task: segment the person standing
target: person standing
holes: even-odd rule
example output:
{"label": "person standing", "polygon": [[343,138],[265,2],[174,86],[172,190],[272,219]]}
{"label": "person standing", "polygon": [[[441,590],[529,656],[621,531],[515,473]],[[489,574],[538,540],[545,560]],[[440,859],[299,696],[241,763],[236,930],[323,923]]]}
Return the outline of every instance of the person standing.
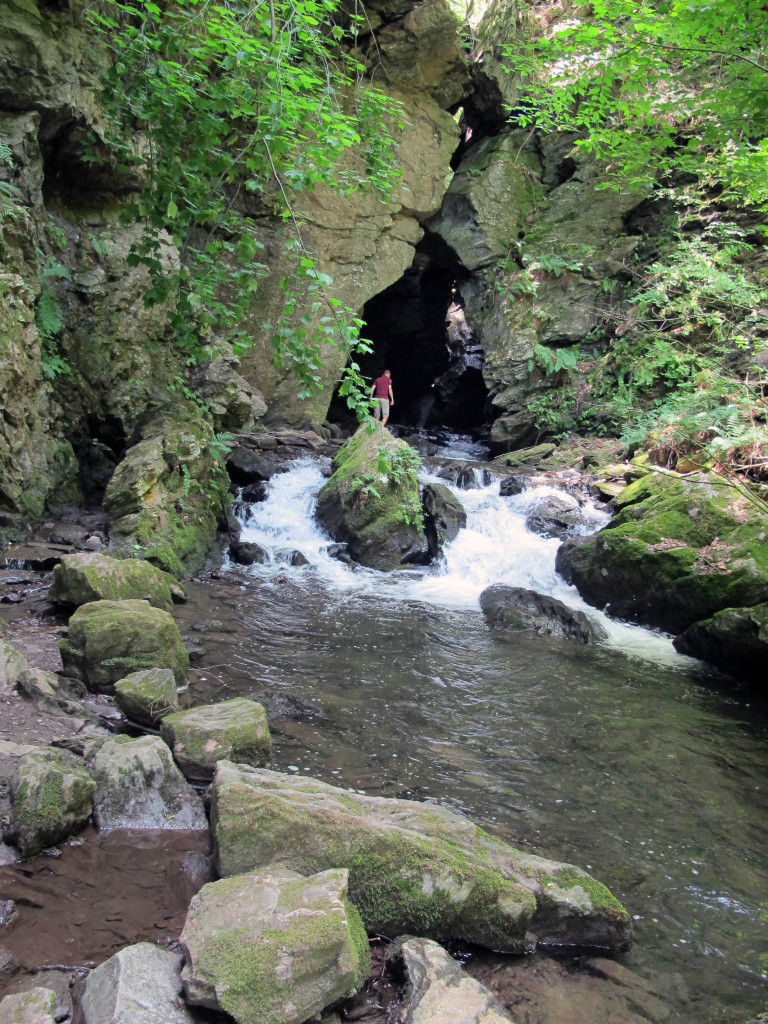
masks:
{"label": "person standing", "polygon": [[376,420],[381,418],[382,426],[385,426],[389,417],[390,408],[394,403],[392,386],[391,381],[391,373],[389,369],[385,369],[382,375],[374,381],[371,390],[371,395],[376,401],[376,406],[373,413]]}

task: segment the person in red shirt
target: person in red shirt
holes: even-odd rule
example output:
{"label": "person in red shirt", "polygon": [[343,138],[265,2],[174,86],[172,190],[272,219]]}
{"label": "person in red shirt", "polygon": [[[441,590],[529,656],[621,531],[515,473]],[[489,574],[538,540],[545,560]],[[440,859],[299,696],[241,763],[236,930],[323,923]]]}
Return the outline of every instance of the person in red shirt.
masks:
{"label": "person in red shirt", "polygon": [[391,382],[391,373],[389,369],[385,369],[382,375],[374,381],[371,390],[371,395],[376,401],[376,406],[374,410],[374,418],[377,420],[381,418],[382,426],[385,426],[389,418],[390,406],[394,404],[393,394]]}

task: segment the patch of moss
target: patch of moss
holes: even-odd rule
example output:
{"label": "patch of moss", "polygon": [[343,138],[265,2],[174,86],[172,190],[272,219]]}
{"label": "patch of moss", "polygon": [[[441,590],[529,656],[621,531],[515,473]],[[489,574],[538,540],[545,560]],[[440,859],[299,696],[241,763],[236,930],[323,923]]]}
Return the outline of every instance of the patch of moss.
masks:
{"label": "patch of moss", "polygon": [[578,887],[586,893],[594,909],[600,909],[624,918],[628,917],[626,910],[623,906],[607,887],[589,875],[571,866],[567,866],[550,874],[544,874],[539,878],[544,894],[550,886],[565,890],[573,889]]}

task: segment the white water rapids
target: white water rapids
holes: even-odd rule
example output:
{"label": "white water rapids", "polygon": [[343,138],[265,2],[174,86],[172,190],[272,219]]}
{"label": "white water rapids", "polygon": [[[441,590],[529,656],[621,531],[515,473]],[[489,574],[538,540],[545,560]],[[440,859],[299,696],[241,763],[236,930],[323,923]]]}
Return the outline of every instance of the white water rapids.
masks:
{"label": "white water rapids", "polygon": [[[446,548],[439,565],[428,572],[408,566],[391,574],[345,564],[327,553],[333,543],[313,520],[316,496],[325,480],[317,461],[303,458],[288,471],[272,477],[265,501],[246,506],[241,516],[242,541],[260,544],[270,555],[269,563],[251,567],[250,572],[267,577],[278,574],[315,575],[328,587],[376,596],[382,599],[419,601],[435,605],[477,611],[480,593],[493,583],[524,587],[555,598],[601,622],[609,634],[607,643],[634,657],[667,664],[691,664],[691,660],[676,654],[669,638],[643,628],[609,619],[604,613],[585,604],[574,587],[567,585],[554,569],[559,540],[535,535],[526,527],[526,513],[545,495],[562,493],[552,486],[538,486],[513,497],[499,496],[499,479],[486,486],[469,490],[452,489],[467,511],[467,525]],[[610,516],[588,504],[582,509],[593,531],[602,527]],[[291,568],[289,558],[298,549],[310,565]],[[435,477],[422,477],[426,481],[448,483]]]}

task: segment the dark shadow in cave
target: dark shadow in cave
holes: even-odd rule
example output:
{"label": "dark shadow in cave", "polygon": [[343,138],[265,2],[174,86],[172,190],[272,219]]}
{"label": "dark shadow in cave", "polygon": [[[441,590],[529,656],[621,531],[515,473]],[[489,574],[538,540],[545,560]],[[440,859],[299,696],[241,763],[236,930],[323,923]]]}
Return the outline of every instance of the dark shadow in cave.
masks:
{"label": "dark shadow in cave", "polygon": [[[362,374],[369,382],[390,368],[395,401],[389,422],[413,428],[441,426],[464,433],[475,433],[486,425],[487,390],[482,376],[483,350],[474,332],[464,318],[460,286],[462,269],[454,253],[438,236],[427,231],[417,247],[413,264],[398,281],[368,301],[363,309],[364,335],[372,344],[373,352],[358,359]],[[327,418],[347,429],[354,429],[355,423],[348,413],[345,402],[335,394]]]}

